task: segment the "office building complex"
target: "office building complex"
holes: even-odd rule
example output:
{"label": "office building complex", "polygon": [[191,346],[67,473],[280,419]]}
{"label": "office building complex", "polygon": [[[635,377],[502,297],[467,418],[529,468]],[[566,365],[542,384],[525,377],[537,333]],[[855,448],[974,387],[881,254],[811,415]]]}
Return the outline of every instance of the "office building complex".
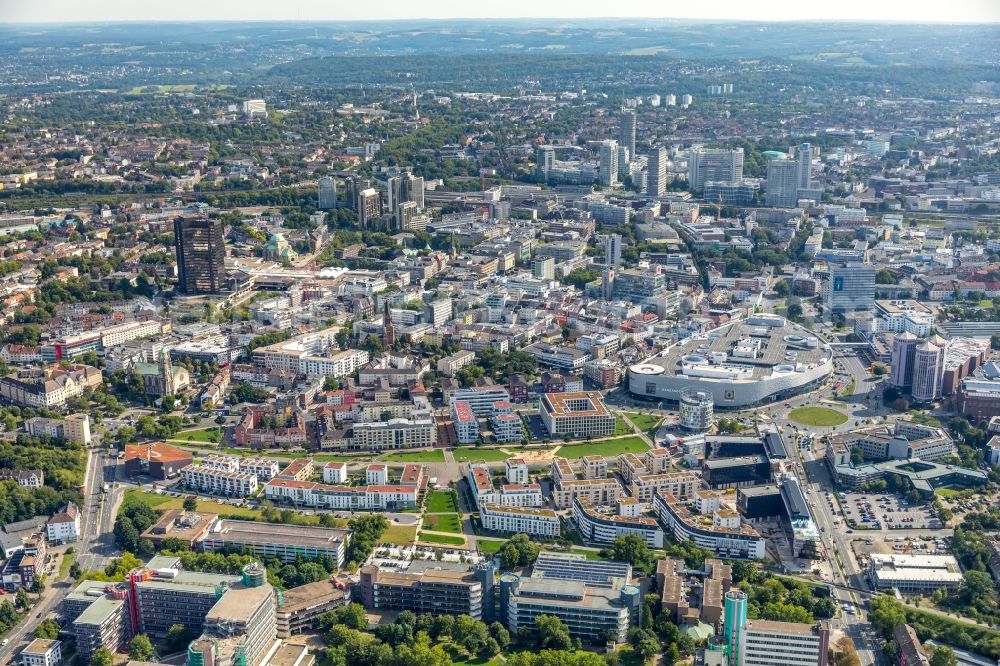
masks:
{"label": "office building complex", "polygon": [[709,429],[713,423],[713,411],[714,403],[711,393],[694,389],[687,389],[681,392],[679,405],[680,425],[686,430],[697,432],[703,432]]}
{"label": "office building complex", "polygon": [[259,666],[279,645],[276,641],[276,612],[277,602],[274,589],[266,582],[266,569],[262,564],[253,563],[244,567],[241,580],[223,591],[216,602],[204,617],[203,634],[189,645],[188,652],[188,663],[192,666]]}
{"label": "office building complex", "polygon": [[308,632],[314,632],[320,628],[319,618],[350,602],[351,592],[348,582],[335,578],[306,584],[283,591],[281,601],[276,613],[277,629],[277,636],[282,639]]}
{"label": "office building complex", "polygon": [[550,434],[561,437],[568,434],[578,437],[601,437],[613,435],[615,431],[615,417],[606,409],[600,392],[572,392],[570,393],[544,393],[540,402],[540,413],[542,421]]}
{"label": "office building complex", "polygon": [[931,340],[926,340],[915,348],[914,355],[911,395],[914,401],[920,403],[928,403],[941,398],[941,390],[944,371],[946,348],[946,343],[936,336]]}
{"label": "office building complex", "polygon": [[623,498],[619,500],[617,511],[610,509],[606,510],[576,498],[573,502],[573,520],[582,539],[587,542],[599,544],[612,544],[616,538],[632,535],[640,536],[651,548],[661,548],[663,544],[663,531],[654,519],[640,516],[638,502],[635,498]]}
{"label": "office building complex", "polygon": [[225,470],[207,466],[194,464],[184,467],[181,471],[181,478],[188,489],[233,497],[246,497],[256,492],[258,488],[258,478],[254,474]]}
{"label": "office building complex", "polygon": [[186,294],[219,294],[225,285],[224,262],[226,254],[224,240],[224,222],[220,219],[201,218],[197,219],[177,218],[174,222],[174,228],[179,290]]}
{"label": "office building complex", "polygon": [[732,149],[696,149],[689,151],[688,160],[688,181],[692,190],[702,191],[706,183],[712,181],[723,181],[730,182],[741,181],[743,177],[744,152],[742,148]]}
{"label": "office building complex", "polygon": [[897,334],[893,341],[890,382],[894,386],[902,388],[908,388],[912,386],[914,373],[915,353],[920,341],[918,337],[908,332]]}
{"label": "office building complex", "polygon": [[296,526],[225,519],[216,519],[208,532],[200,542],[201,549],[207,552],[235,550],[251,554],[264,560],[276,557],[286,563],[294,562],[298,556],[310,558],[327,557],[339,567],[345,564],[351,534],[350,530],[310,526]]}
{"label": "office building complex", "polygon": [[482,562],[471,567],[465,564],[413,560],[404,569],[382,570],[376,565],[368,565],[360,568],[359,601],[367,607],[374,609],[409,610],[418,613],[468,615],[475,619],[490,622],[493,618],[495,579],[496,570],[492,562]]}
{"label": "office building complex", "polygon": [[874,587],[879,590],[894,589],[905,595],[915,594],[920,595],[931,593],[941,588],[951,591],[957,590],[962,580],[961,568],[953,555],[924,555],[880,554],[876,553],[871,555],[868,568],[869,577]]}
{"label": "office building complex", "polygon": [[545,615],[556,616],[565,623],[571,635],[591,641],[606,634],[618,642],[624,641],[629,628],[637,625],[641,617],[641,595],[638,587],[631,582],[631,566],[620,562],[590,562],[581,555],[542,552],[532,568],[531,575],[522,577],[510,572],[500,577],[500,600],[499,605],[501,620],[512,633],[522,630],[533,631],[536,616]]}
{"label": "office building complex", "polygon": [[871,310],[874,303],[875,291],[875,279],[876,267],[871,264],[855,262],[831,265],[828,285],[827,306],[831,313],[844,313]]}
{"label": "office building complex", "polygon": [[59,666],[62,661],[62,644],[60,640],[55,640],[36,638],[26,647],[22,650],[20,655],[22,666]]}

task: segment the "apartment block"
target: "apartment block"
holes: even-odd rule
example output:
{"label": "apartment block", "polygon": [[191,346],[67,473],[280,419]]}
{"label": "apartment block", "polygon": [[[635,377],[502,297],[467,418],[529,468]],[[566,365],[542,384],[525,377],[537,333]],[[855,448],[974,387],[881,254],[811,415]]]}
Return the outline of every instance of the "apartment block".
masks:
{"label": "apartment block", "polygon": [[512,534],[521,533],[549,538],[558,538],[561,533],[559,516],[553,510],[541,508],[531,508],[490,504],[483,504],[480,508],[480,518],[483,528],[489,531]]}

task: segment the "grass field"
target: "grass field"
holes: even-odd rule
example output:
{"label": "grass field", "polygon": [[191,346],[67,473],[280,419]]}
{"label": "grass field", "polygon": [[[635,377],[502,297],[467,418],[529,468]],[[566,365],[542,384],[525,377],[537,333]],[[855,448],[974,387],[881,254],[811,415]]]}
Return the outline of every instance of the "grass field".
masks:
{"label": "grass field", "polygon": [[625,413],[626,418],[634,424],[640,430],[647,433],[654,431],[659,425],[664,417],[658,415],[631,413]]}
{"label": "grass field", "polygon": [[937,494],[944,498],[949,499],[954,498],[960,496],[964,493],[964,489],[957,488],[949,486],[946,486],[935,489],[936,494]]}
{"label": "grass field", "polygon": [[426,509],[428,513],[457,513],[457,508],[453,494],[450,492],[434,491],[429,494],[426,504]]}
{"label": "grass field", "polygon": [[64,553],[60,562],[58,577],[59,581],[65,578],[76,556],[76,553]]}
{"label": "grass field", "polygon": [[[132,489],[126,491],[123,503],[130,501],[138,501],[158,510],[177,509],[183,509],[183,497],[174,497],[167,495],[160,495]],[[262,515],[261,511],[242,507],[238,507],[227,504],[218,504],[213,501],[207,501],[198,499],[196,512],[213,513],[228,517],[260,519]],[[303,516],[303,522],[312,517],[314,523],[318,524],[318,520],[315,516],[307,517]]]}
{"label": "grass field", "polygon": [[434,531],[447,532],[458,534],[462,533],[461,519],[458,515],[454,514],[428,514],[424,516],[422,524],[423,529]]}
{"label": "grass field", "polygon": [[826,427],[840,425],[848,421],[848,416],[842,412],[832,409],[824,407],[801,407],[792,410],[789,414],[789,418],[800,425]]}
{"label": "grass field", "polygon": [[463,546],[466,544],[464,537],[454,537],[443,535],[420,533],[418,536],[417,540],[422,542],[443,544],[457,546]]}
{"label": "grass field", "polygon": [[578,459],[589,455],[616,456],[623,453],[643,453],[650,448],[640,437],[632,436],[583,444],[565,445],[558,450],[557,455],[570,459]]}
{"label": "grass field", "polygon": [[511,454],[501,449],[492,448],[470,447],[454,450],[454,457],[457,462],[476,462],[480,461],[493,462],[502,462],[508,459]]}
{"label": "grass field", "polygon": [[221,430],[217,427],[213,428],[207,428],[177,432],[171,439],[182,441],[201,442],[216,442],[221,440]]}
{"label": "grass field", "polygon": [[633,431],[629,421],[620,413],[616,413],[615,416],[616,422],[616,426],[614,434],[616,436],[628,435],[633,433]]}
{"label": "grass field", "polygon": [[482,553],[491,555],[497,553],[506,541],[498,541],[486,540],[481,538],[477,540],[479,549]]}
{"label": "grass field", "polygon": [[423,451],[399,452],[385,454],[379,457],[379,460],[390,462],[421,462],[430,463],[445,462],[445,458],[443,450],[439,449],[434,449]]}
{"label": "grass field", "polygon": [[389,527],[379,540],[379,543],[397,545],[403,546],[412,544],[416,535],[416,526],[410,526],[390,525]]}

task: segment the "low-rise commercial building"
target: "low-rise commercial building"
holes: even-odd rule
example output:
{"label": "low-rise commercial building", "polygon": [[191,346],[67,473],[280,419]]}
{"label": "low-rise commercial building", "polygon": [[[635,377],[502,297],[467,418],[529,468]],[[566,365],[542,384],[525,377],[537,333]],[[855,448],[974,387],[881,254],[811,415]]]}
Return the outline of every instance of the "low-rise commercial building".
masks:
{"label": "low-rise commercial building", "polygon": [[511,632],[534,629],[536,617],[543,615],[556,616],[566,625],[571,635],[591,642],[602,641],[606,635],[619,642],[624,641],[629,628],[637,625],[641,617],[641,596],[638,586],[631,584],[631,566],[618,562],[589,562],[581,556],[558,553],[542,553],[536,561],[530,576],[522,577],[509,572],[500,577],[500,616]]}
{"label": "low-rise commercial building", "polygon": [[308,632],[313,632],[320,628],[319,618],[350,602],[351,598],[350,587],[348,583],[335,578],[311,583],[282,591],[282,601],[276,612],[277,636],[282,639]]}
{"label": "low-rise commercial building", "polygon": [[941,588],[951,591],[957,589],[962,579],[961,570],[956,559],[950,555],[921,555],[879,554],[871,554],[868,570],[870,580],[876,589],[896,589],[902,594],[926,594]]}
{"label": "low-rise commercial building", "polygon": [[488,621],[493,620],[495,568],[491,562],[482,562],[470,568],[468,565],[426,561],[411,561],[403,570],[384,571],[374,564],[360,568],[359,598],[362,604],[372,609],[410,610],[417,613],[468,615],[474,619]]}
{"label": "low-rise commercial building", "polygon": [[22,666],[58,666],[62,661],[62,643],[58,640],[36,638],[26,647],[21,652],[21,660]]}

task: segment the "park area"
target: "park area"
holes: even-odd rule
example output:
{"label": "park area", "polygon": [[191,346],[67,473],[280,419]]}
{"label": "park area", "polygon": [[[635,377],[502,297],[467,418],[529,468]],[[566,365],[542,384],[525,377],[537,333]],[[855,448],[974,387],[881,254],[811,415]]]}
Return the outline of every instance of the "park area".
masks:
{"label": "park area", "polygon": [[842,412],[825,407],[802,407],[791,410],[789,414],[789,418],[796,423],[807,426],[822,427],[830,427],[842,425],[848,421],[848,416]]}
{"label": "park area", "polygon": [[626,453],[643,453],[650,448],[640,437],[631,436],[580,444],[564,445],[559,448],[555,455],[571,459],[577,459],[591,455],[600,455],[606,457],[611,457]]}

